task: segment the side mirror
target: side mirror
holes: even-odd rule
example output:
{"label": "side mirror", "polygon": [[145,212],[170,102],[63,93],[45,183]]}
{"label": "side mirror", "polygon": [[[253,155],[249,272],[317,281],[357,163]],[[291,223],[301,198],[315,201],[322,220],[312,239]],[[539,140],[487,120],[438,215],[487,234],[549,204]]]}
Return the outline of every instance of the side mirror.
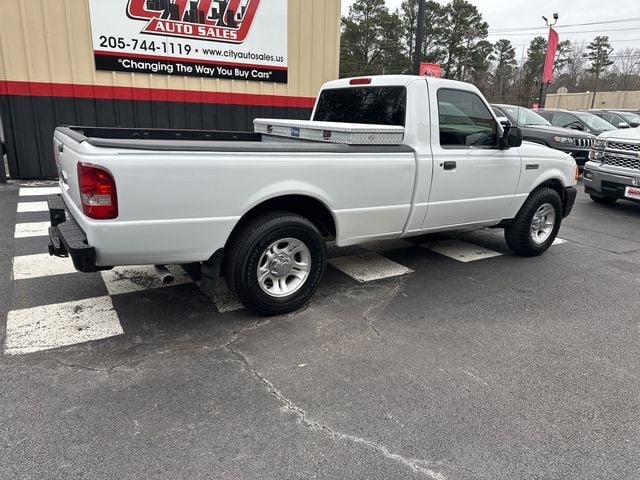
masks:
{"label": "side mirror", "polygon": [[502,116],[498,116],[497,119],[501,126],[506,127],[511,126],[511,123],[507,117]]}
{"label": "side mirror", "polygon": [[577,123],[572,123],[570,126],[570,128],[575,130],[579,130],[583,131],[584,129],[584,128],[581,124],[576,122]]}
{"label": "side mirror", "polygon": [[635,128],[640,126],[640,123],[638,122],[632,122],[634,121],[630,122],[630,126],[631,128]]}
{"label": "side mirror", "polygon": [[505,127],[503,136],[499,138],[499,147],[502,149],[506,149],[515,147],[519,147],[522,145],[523,137],[521,129],[517,127],[509,125]]}
{"label": "side mirror", "polygon": [[619,122],[617,126],[618,126],[618,128],[622,129],[626,128],[630,128],[630,125],[626,122]]}

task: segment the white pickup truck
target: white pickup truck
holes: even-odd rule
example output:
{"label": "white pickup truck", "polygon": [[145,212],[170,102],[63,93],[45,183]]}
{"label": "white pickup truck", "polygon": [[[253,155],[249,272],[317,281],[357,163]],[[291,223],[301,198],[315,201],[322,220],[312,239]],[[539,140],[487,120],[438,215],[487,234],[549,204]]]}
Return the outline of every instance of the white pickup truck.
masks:
{"label": "white pickup truck", "polygon": [[[332,81],[324,85],[317,99],[311,122],[256,121],[266,133],[250,133],[74,127],[60,127],[55,131],[54,148],[63,194],[48,199],[52,225],[49,232],[50,254],[71,257],[78,271],[93,272],[121,265],[147,264],[152,265],[200,263],[208,293],[219,276],[225,278],[231,291],[246,306],[261,315],[281,314],[301,307],[316,291],[326,266],[325,240],[335,240],[338,246],[438,232],[493,227],[504,228],[507,244],[517,255],[530,256],[542,254],[555,239],[562,220],[571,211],[576,195],[577,166],[571,156],[542,146],[523,143],[520,129],[499,123],[488,103],[474,85],[441,79],[410,76],[383,76]],[[300,132],[315,132],[320,138],[306,141]]]}

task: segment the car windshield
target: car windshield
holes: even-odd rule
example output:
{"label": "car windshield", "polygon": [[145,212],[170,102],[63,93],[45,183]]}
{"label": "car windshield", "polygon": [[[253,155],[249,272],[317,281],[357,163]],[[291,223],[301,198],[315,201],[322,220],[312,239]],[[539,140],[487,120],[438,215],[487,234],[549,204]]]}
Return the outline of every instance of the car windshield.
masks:
{"label": "car windshield", "polygon": [[505,113],[511,122],[520,125],[544,125],[546,126],[551,125],[547,120],[535,112],[529,109],[523,107],[500,105],[498,108]]}
{"label": "car windshield", "polygon": [[627,112],[612,112],[619,116],[623,118],[626,122],[630,124],[633,123],[640,123],[640,115],[635,114]]}
{"label": "car windshield", "polygon": [[573,112],[573,114],[585,123],[591,128],[595,130],[604,131],[614,130],[617,128],[606,121],[597,116],[590,113],[582,112]]}

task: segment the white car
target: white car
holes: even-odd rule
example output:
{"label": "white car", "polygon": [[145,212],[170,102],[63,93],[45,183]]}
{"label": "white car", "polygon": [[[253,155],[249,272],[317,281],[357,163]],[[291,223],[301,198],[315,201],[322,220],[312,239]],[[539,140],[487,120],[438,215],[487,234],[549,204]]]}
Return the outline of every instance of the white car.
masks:
{"label": "white car", "polygon": [[504,227],[508,245],[518,255],[531,256],[543,253],[554,241],[562,220],[571,211],[576,195],[577,166],[571,156],[542,146],[524,143],[519,128],[501,125],[479,90],[471,84],[427,77],[407,76],[383,76],[336,80],[323,85],[310,122],[257,121],[262,133],[60,127],[55,131],[54,150],[60,174],[61,196],[51,198],[50,253],[61,256],[71,255],[77,270],[91,272],[121,265],[202,263],[206,292],[221,274],[240,301],[261,315],[283,314],[301,306],[315,293],[326,265],[325,240],[335,240],[338,246],[438,232],[487,227]]}

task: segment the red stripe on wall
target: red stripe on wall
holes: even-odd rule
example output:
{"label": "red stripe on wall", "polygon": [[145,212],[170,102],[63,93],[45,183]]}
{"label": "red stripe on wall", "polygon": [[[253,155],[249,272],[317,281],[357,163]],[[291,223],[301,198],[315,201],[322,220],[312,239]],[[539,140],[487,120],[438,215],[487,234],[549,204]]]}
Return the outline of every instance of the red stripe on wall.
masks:
{"label": "red stripe on wall", "polygon": [[72,98],[106,99],[117,100],[161,101],[183,103],[198,103],[263,106],[302,108],[313,108],[316,99],[309,97],[302,97],[250,94],[241,94],[222,92],[206,92],[168,89],[91,85],[16,81],[0,81],[0,95]]}

